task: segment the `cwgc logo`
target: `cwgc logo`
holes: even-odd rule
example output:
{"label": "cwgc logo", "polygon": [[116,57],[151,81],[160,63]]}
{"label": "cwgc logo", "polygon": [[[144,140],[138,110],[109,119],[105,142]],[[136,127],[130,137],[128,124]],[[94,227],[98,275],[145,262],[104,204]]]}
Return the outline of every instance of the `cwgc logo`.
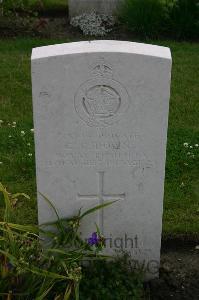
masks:
{"label": "cwgc logo", "polygon": [[127,92],[125,88],[117,81],[113,79],[113,74],[112,67],[101,58],[93,67],[91,73],[92,77],[87,81],[82,84],[79,88],[75,96],[75,107],[76,111],[81,119],[85,121],[89,126],[107,126],[112,124],[118,121],[127,110],[129,105],[129,97]]}

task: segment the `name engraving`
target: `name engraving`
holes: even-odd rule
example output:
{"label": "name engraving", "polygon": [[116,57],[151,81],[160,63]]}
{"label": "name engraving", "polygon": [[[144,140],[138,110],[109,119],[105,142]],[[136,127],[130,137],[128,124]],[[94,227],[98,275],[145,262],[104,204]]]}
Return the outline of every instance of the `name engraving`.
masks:
{"label": "name engraving", "polygon": [[142,139],[139,133],[137,132],[124,133],[116,130],[104,128],[104,129],[85,130],[85,129],[78,131],[72,131],[65,134],[61,134],[56,143],[58,149],[53,156],[53,160],[49,159],[42,162],[44,164],[48,167],[52,166],[61,167],[67,166],[80,167],[97,167],[101,168],[120,167],[124,166],[135,167],[136,169],[141,169],[152,168],[154,165],[153,161],[142,150]]}

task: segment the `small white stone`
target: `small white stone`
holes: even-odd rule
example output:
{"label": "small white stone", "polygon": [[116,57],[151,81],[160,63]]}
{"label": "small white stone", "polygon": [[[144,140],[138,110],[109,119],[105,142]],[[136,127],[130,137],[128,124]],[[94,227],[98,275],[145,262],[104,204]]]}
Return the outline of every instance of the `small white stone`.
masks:
{"label": "small white stone", "polygon": [[4,123],[3,122],[3,120],[0,120],[0,124]]}
{"label": "small white stone", "polygon": [[28,143],[26,144],[29,146],[32,144]]}
{"label": "small white stone", "polygon": [[199,246],[198,244],[195,248],[195,250],[199,250]]}
{"label": "small white stone", "polygon": [[186,142],[182,145],[184,145],[184,147],[188,147],[188,143]]}
{"label": "small white stone", "polygon": [[195,144],[195,147],[198,147],[199,145],[197,144]]}
{"label": "small white stone", "polygon": [[13,125],[16,125],[16,122],[14,120]]}
{"label": "small white stone", "polygon": [[2,165],[4,163],[0,161],[0,165]]}
{"label": "small white stone", "polygon": [[29,131],[34,132],[34,128],[33,128]]}
{"label": "small white stone", "polygon": [[28,156],[32,157],[32,153],[29,153]]}
{"label": "small white stone", "polygon": [[9,138],[12,138],[11,134],[10,136],[9,134]]}
{"label": "small white stone", "polygon": [[190,149],[194,148],[192,147],[194,146],[190,146]]}
{"label": "small white stone", "polygon": [[25,135],[25,131],[21,131],[21,135]]}

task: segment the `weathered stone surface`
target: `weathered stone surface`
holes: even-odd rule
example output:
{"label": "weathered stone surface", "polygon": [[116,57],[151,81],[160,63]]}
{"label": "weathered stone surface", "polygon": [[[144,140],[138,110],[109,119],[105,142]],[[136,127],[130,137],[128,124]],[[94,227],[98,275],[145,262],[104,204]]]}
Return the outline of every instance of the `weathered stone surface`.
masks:
{"label": "weathered stone surface", "polygon": [[121,0],[69,0],[68,3],[69,10],[69,14],[71,17],[82,14],[83,13],[88,13],[94,11],[100,14],[106,14],[111,15],[116,13],[117,11],[118,6],[121,4]]}
{"label": "weathered stone surface", "polygon": [[[77,213],[80,207],[87,209],[105,201],[118,199],[119,201],[84,220],[81,228],[84,237],[88,237],[95,229],[96,221],[107,240],[106,252],[113,254],[118,249],[130,251],[134,259],[150,268],[149,277],[156,277],[160,256],[163,198],[167,128],[169,104],[171,65],[171,57],[169,48],[128,42],[110,41],[94,41],[89,42],[72,43],[50,46],[33,49],[32,58],[32,74],[37,176],[37,189],[53,202],[61,217],[71,216]],[[39,223],[55,220],[56,216],[38,192]]]}

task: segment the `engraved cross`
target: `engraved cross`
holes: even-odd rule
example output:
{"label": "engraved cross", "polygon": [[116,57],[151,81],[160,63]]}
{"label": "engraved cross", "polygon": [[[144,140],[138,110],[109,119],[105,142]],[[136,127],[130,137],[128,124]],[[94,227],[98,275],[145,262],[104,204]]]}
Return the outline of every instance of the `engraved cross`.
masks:
{"label": "engraved cross", "polygon": [[[104,191],[104,178],[105,172],[103,171],[97,173],[99,178],[99,183],[98,194],[82,195],[78,193],[78,199],[83,200],[93,200],[98,199],[99,203],[99,205],[103,205],[105,202],[105,201],[124,200],[125,198],[125,193],[119,194],[106,194]],[[102,234],[103,234],[104,228],[104,212],[103,208],[99,210],[99,227]]]}

